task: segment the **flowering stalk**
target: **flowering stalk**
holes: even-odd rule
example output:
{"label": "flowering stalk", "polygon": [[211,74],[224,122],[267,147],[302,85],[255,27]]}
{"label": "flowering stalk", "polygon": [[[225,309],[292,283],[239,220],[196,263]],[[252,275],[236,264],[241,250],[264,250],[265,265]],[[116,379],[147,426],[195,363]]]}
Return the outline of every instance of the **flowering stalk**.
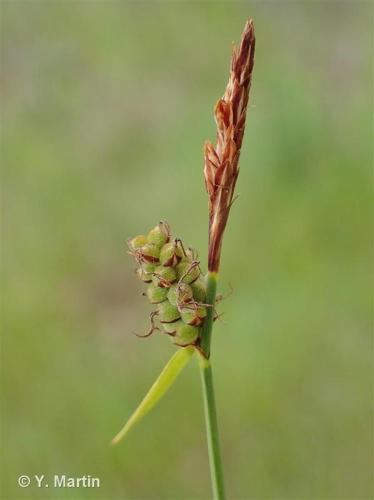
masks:
{"label": "flowering stalk", "polygon": [[173,343],[180,348],[169,361],[140,404],[117,435],[113,438],[112,443],[117,444],[154,406],[166,392],[195,352],[199,352],[213,493],[214,499],[221,500],[225,498],[222,468],[219,446],[218,431],[210,356],[211,333],[215,314],[217,281],[223,236],[233,199],[234,191],[239,171],[238,163],[244,132],[247,107],[253,67],[255,42],[253,24],[251,19],[246,23],[239,48],[233,48],[230,77],[224,96],[216,103],[215,116],[217,127],[217,143],[215,147],[208,141],[205,146],[205,183],[209,198],[209,228],[208,273],[204,282],[196,252],[192,247],[185,247],[180,239],[172,236],[168,224],[163,220],[146,235],[138,235],[128,242],[129,252],[136,260],[138,277],[146,284],[147,288],[144,294],[155,308],[150,315],[150,331],[140,337],[149,337],[153,332],[158,331],[168,335]]}
{"label": "flowering stalk", "polygon": [[[232,55],[230,77],[224,96],[215,105],[215,118],[217,126],[217,143],[215,148],[209,140],[205,145],[205,165],[204,169],[205,183],[209,198],[209,244],[208,251],[207,298],[206,303],[214,306],[216,299],[216,291],[223,236],[233,201],[234,191],[239,172],[238,164],[245,127],[246,114],[254,62],[255,40],[253,23],[251,19],[246,22],[239,48],[234,47]],[[212,308],[208,306],[207,315],[203,325],[201,347],[205,357],[200,364],[205,407],[205,412],[208,446],[213,494],[215,499],[225,499],[223,476],[219,445],[218,429],[214,393],[212,369],[209,358],[213,323],[213,313]]]}

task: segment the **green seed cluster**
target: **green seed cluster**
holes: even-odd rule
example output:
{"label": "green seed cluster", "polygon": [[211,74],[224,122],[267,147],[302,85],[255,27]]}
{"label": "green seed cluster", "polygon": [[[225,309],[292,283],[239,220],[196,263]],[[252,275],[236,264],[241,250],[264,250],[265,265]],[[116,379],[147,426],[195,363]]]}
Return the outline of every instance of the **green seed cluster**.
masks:
{"label": "green seed cluster", "polygon": [[200,270],[196,251],[191,248],[185,249],[180,239],[171,237],[169,225],[165,222],[161,222],[146,235],[140,235],[129,240],[130,254],[134,256],[138,266],[136,271],[140,279],[147,284],[146,295],[151,303],[156,305],[156,310],[151,314],[152,328],[151,332],[157,328],[154,323],[154,318],[158,319],[165,333],[171,336],[174,343],[181,346],[185,346],[199,343],[201,326],[207,313],[205,304],[206,294],[206,286]]}

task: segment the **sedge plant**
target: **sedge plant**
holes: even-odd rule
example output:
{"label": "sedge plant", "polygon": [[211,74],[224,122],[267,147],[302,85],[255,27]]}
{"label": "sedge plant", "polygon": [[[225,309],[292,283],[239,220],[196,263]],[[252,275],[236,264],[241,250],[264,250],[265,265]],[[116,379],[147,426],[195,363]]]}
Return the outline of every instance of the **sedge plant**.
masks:
{"label": "sedge plant", "polygon": [[217,286],[223,236],[233,201],[235,187],[239,172],[239,159],[245,128],[246,116],[254,62],[255,41],[253,21],[249,19],[245,25],[240,45],[233,48],[229,80],[223,97],[216,103],[214,112],[217,126],[217,138],[215,147],[210,141],[206,142],[204,150],[204,175],[209,204],[208,273],[203,277],[196,250],[185,246],[180,238],[174,237],[167,222],[162,221],[146,235],[139,235],[128,241],[129,251],[136,261],[138,277],[147,285],[145,294],[154,308],[150,315],[151,328],[143,337],[147,337],[157,331],[167,334],[178,348],[140,404],[117,435],[111,440],[114,445],[125,437],[131,428],[152,409],[173,383],[183,368],[196,353],[198,357],[201,374],[213,498],[219,500],[225,499],[223,472],[220,452],[216,409],[213,382],[211,352],[211,342],[213,325],[216,318]]}

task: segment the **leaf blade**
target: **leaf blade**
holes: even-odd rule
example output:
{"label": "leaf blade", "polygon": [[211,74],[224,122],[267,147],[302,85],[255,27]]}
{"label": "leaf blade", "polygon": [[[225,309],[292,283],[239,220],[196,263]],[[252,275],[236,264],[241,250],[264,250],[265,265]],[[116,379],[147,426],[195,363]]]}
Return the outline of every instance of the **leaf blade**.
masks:
{"label": "leaf blade", "polygon": [[163,396],[171,386],[181,371],[191,358],[195,351],[195,349],[191,347],[186,347],[178,350],[167,363],[164,368],[139,405],[129,418],[124,426],[116,435],[112,440],[110,444],[114,445],[121,441],[135,424],[139,422],[157,403]]}

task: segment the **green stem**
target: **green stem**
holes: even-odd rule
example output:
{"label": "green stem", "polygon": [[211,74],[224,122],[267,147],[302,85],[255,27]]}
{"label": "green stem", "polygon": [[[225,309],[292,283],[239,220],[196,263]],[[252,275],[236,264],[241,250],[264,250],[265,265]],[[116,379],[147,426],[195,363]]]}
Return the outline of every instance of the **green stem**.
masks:
{"label": "green stem", "polygon": [[213,323],[217,281],[217,274],[213,272],[209,272],[207,276],[207,294],[206,303],[212,306],[207,308],[207,315],[204,322],[201,347],[206,357],[200,355],[200,365],[203,391],[207,437],[213,496],[215,500],[225,500],[223,473],[219,445],[219,440],[213,381],[212,368],[209,360],[211,337]]}
{"label": "green stem", "polygon": [[206,278],[207,292],[206,297],[207,311],[207,315],[204,321],[202,329],[201,338],[202,338],[201,345],[202,350],[205,354],[208,359],[210,355],[211,334],[212,332],[214,313],[214,308],[216,296],[217,280],[217,273],[209,271]]}

